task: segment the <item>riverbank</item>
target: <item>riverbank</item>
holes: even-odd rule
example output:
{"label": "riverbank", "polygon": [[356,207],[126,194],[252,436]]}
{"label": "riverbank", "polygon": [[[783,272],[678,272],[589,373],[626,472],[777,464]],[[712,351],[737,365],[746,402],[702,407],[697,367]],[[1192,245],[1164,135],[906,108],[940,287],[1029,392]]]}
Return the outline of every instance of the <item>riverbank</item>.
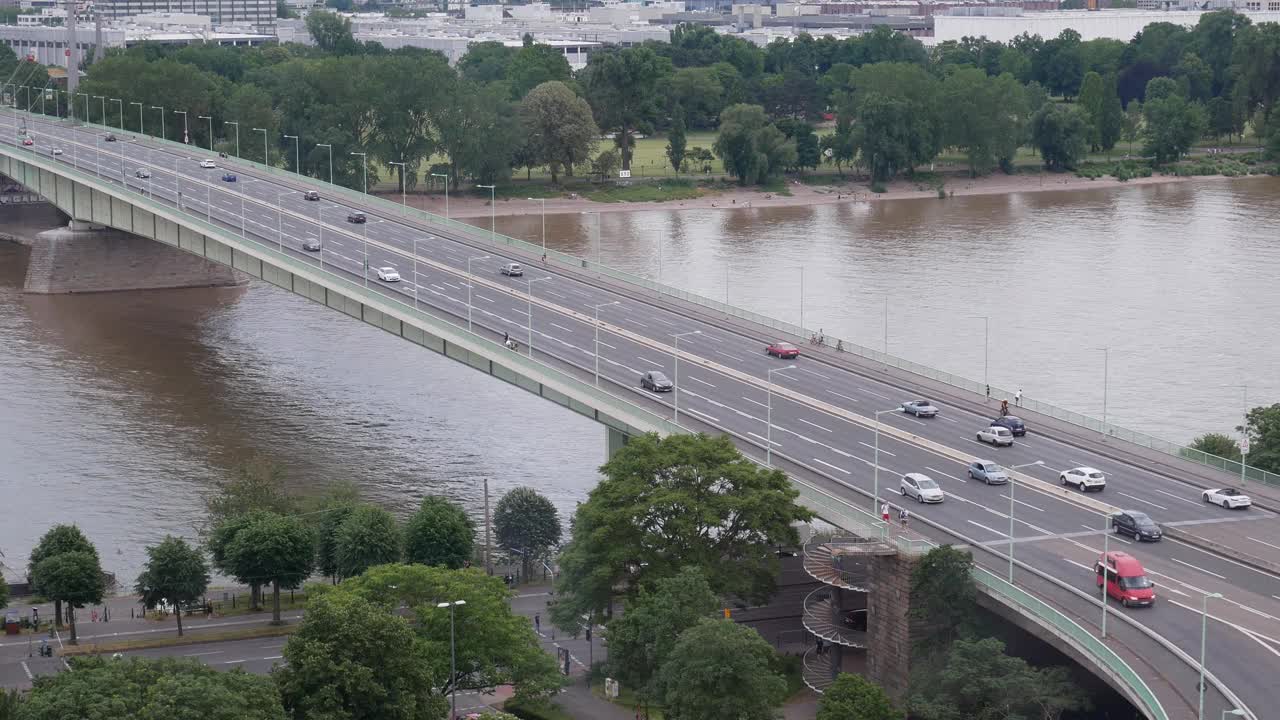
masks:
{"label": "riverbank", "polygon": [[[663,201],[635,202],[596,202],[574,193],[552,198],[498,198],[492,210],[489,199],[465,195],[451,195],[448,204],[449,216],[456,219],[477,219],[489,216],[551,215],[630,212],[652,210],[723,210],[749,208],[814,206],[850,203],[874,203],[940,197],[934,181],[896,180],[887,184],[883,193],[872,193],[863,182],[834,177],[828,182],[812,177],[804,182],[789,178],[783,190],[742,187],[722,189],[701,188],[697,197]],[[998,174],[976,178],[948,176],[943,187],[947,197],[1065,191],[1155,184],[1198,183],[1229,179],[1222,175],[1183,177],[1172,175],[1155,175],[1122,181],[1110,176],[1092,179],[1071,174],[1042,173],[1010,175]],[[441,215],[447,213],[443,194],[407,195],[407,205]],[[398,194],[383,194],[384,199],[401,201]]]}

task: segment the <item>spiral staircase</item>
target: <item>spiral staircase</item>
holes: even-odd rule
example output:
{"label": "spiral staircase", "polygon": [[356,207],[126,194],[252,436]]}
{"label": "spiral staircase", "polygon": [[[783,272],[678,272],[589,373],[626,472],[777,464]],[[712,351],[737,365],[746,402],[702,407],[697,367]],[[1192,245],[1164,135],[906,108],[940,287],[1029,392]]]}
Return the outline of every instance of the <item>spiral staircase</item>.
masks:
{"label": "spiral staircase", "polygon": [[865,651],[867,646],[866,617],[866,594],[870,586],[867,558],[871,555],[892,554],[897,550],[884,542],[852,537],[813,542],[805,546],[803,564],[806,573],[823,584],[804,597],[802,625],[814,639],[814,645],[804,654],[802,676],[805,684],[819,694],[823,693],[841,671],[846,653]]}

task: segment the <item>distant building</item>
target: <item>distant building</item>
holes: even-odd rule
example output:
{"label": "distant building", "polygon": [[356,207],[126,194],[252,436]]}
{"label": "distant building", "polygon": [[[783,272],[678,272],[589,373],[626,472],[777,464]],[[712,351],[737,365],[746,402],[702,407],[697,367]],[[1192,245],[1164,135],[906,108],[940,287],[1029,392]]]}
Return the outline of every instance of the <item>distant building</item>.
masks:
{"label": "distant building", "polygon": [[[934,16],[934,42],[958,41],[965,37],[984,37],[993,41],[1007,42],[1024,33],[1049,38],[1057,37],[1064,29],[1074,29],[1085,41],[1103,38],[1128,41],[1149,24],[1162,22],[1192,27],[1206,11],[1196,10],[1153,11],[1137,10],[1066,11],[1004,15],[982,15],[974,13],[974,8],[952,9],[950,14]],[[1244,12],[1255,23],[1280,21],[1280,0],[1249,0],[1277,6],[1274,11]]]}
{"label": "distant building", "polygon": [[[276,41],[274,35],[240,32],[224,28],[217,30],[206,27],[161,27],[133,24],[109,24],[102,27],[101,40],[104,48],[127,48],[144,42],[175,45],[198,44],[214,44],[230,46],[254,46]],[[0,25],[0,44],[8,45],[18,56],[33,55],[38,63],[65,68],[67,63],[67,27]],[[98,41],[97,31],[93,24],[78,24],[76,30],[76,43],[85,57]]]}
{"label": "distant building", "polygon": [[275,30],[277,12],[275,0],[180,0],[176,3],[172,0],[96,0],[92,5],[94,13],[101,13],[104,19],[123,22],[139,15],[155,13],[179,12],[208,16],[214,25],[246,24],[252,27],[255,32],[273,34]]}

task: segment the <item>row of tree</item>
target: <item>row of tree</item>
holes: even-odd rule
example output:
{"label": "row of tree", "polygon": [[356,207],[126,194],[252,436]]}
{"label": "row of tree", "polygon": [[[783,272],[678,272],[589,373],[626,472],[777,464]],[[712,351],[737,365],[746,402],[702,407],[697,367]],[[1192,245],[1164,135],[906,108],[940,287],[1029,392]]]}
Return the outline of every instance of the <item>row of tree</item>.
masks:
{"label": "row of tree", "polygon": [[[1248,465],[1274,473],[1280,474],[1280,403],[1267,406],[1254,407],[1247,412],[1245,425],[1235,427],[1236,432],[1244,434],[1249,440],[1249,451],[1246,461]],[[1240,461],[1242,455],[1240,442],[1231,436],[1220,433],[1208,433],[1194,439],[1190,446],[1193,449],[1230,460]]]}

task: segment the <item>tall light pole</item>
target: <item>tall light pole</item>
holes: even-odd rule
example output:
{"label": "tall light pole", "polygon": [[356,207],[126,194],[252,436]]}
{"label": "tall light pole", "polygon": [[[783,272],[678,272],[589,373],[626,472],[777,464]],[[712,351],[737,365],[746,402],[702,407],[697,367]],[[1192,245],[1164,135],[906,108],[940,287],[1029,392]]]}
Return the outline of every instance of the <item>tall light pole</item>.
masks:
{"label": "tall light pole", "polygon": [[673,422],[678,425],[679,410],[678,406],[679,390],[678,368],[679,356],[678,344],[681,337],[692,335],[700,335],[702,330],[695,330],[682,333],[673,334],[674,342],[673,356],[674,360],[673,379],[673,396],[674,418]]}
{"label": "tall light pole", "polygon": [[368,170],[367,156],[367,152],[350,152],[350,155],[355,156],[362,156],[363,174],[363,193],[367,195],[367,168]]}
{"label": "tall light pole", "polygon": [[300,142],[298,136],[285,134],[282,138],[289,139],[295,139],[295,174],[300,175]]}
{"label": "tall light pole", "polygon": [[878,472],[879,474],[879,438],[880,416],[883,414],[901,412],[901,408],[892,408],[875,412],[873,471],[873,478],[872,514],[875,516],[880,516],[879,508],[877,507],[880,502]]}
{"label": "tall light pole", "polygon": [[531,360],[533,356],[532,335],[532,285],[536,282],[549,281],[553,279],[550,275],[544,277],[527,279],[527,325],[528,333],[527,342]]}
{"label": "tall light pole", "polygon": [[224,121],[224,129],[226,125],[231,125],[235,126],[235,154],[238,159],[240,156],[239,131],[239,121]]}
{"label": "tall light pole", "polygon": [[252,128],[253,131],[262,132],[264,144],[264,165],[270,165],[269,159],[268,140],[267,130],[263,128]]}
{"label": "tall light pole", "polygon": [[405,162],[388,161],[388,164],[393,166],[397,165],[401,167],[400,177],[400,181],[402,193],[402,206],[407,208],[406,179],[405,175],[407,171],[407,167]]}
{"label": "tall light pole", "polygon": [[448,182],[449,178],[448,174],[435,173],[431,173],[431,177],[439,177],[444,179],[445,188],[446,220],[450,219],[449,199],[448,190]]}
{"label": "tall light pole", "polygon": [[982,319],[984,322],[984,384],[987,389],[987,394],[989,398],[990,381],[989,380],[989,316],[969,316],[975,319]]}
{"label": "tall light pole", "polygon": [[85,122],[88,123],[89,121],[89,106],[90,96],[85,93],[76,93],[76,95],[83,96],[85,100]]}
{"label": "tall light pole", "polygon": [[1108,397],[1109,371],[1109,346],[1100,348],[1104,353],[1104,357],[1103,410],[1103,415],[1102,420],[1104,428],[1102,433],[1106,434],[1105,427],[1107,423]]}
{"label": "tall light pole", "polygon": [[601,308],[621,304],[621,301],[613,301],[593,306],[594,328],[594,356],[595,366],[594,371],[595,381],[595,385],[598,389],[600,376],[599,367],[599,329],[600,325],[599,316],[599,312]]}
{"label": "tall light pole", "polygon": [[[123,115],[123,103],[122,99],[111,98],[110,101],[114,103],[118,103],[119,117],[119,126],[121,131],[124,132]],[[43,102],[44,92],[42,94],[42,104]],[[43,113],[43,106],[42,108],[42,115]]]}
{"label": "tall light pole", "polygon": [[491,200],[490,204],[491,210],[491,242],[496,242],[496,221],[495,217],[496,205],[496,185],[482,185],[478,184],[476,187],[481,188],[490,189],[491,193]]}
{"label": "tall light pole", "polygon": [[[542,237],[542,252],[544,261],[546,257],[546,198],[538,198],[541,202],[541,215]],[[530,200],[534,200],[534,198],[527,198]]]}
{"label": "tall light pole", "polygon": [[773,373],[794,369],[797,366],[793,364],[781,368],[771,369],[767,370],[767,404],[766,427],[766,466],[772,467],[771,460],[771,429],[772,425],[771,418],[772,394],[773,384]]}
{"label": "tall light pole", "polygon": [[457,682],[456,671],[455,607],[466,605],[465,600],[457,600],[455,601],[438,603],[436,608],[448,608],[450,612],[450,633],[451,655],[451,675],[450,679],[451,697],[451,717],[457,718],[456,699],[456,686]]}
{"label": "tall light pole", "polygon": [[332,144],[317,143],[317,147],[323,147],[327,149],[328,153],[329,184],[333,185],[333,173],[332,150]]}
{"label": "tall light pole", "polygon": [[129,105],[138,105],[139,119],[139,133],[145,135],[144,122],[144,107],[142,102],[130,102]]}
{"label": "tall light pole", "polygon": [[600,248],[600,216],[598,212],[590,211],[583,211],[582,215],[593,215],[595,220],[594,229],[595,263],[598,267],[600,263],[600,257],[601,253]]}
{"label": "tall light pole", "polygon": [[[1009,521],[1008,582],[1013,583],[1014,563],[1014,510],[1015,506],[1014,493],[1015,480],[1011,474],[1009,480],[1009,496],[1010,500]],[[1035,466],[1041,466],[1045,464],[1041,459],[1033,462],[1016,465],[1011,467],[1010,470],[1017,470],[1021,468]]]}
{"label": "tall light pole", "polygon": [[211,152],[214,150],[214,141],[213,120],[211,116],[198,116],[198,119],[205,119],[208,121],[209,131],[209,148]]}
{"label": "tall light pole", "polygon": [[159,110],[162,128],[161,139],[167,139],[165,128],[165,110],[163,106],[151,106],[151,109]]}
{"label": "tall light pole", "polygon": [[[277,214],[277,230],[278,248],[280,252],[283,252],[282,211],[282,198],[293,193],[292,189],[284,191],[277,192],[277,204],[276,208]],[[416,279],[415,284],[416,287]]]}
{"label": "tall light pole", "polygon": [[184,129],[183,144],[189,144],[190,142],[189,134],[188,115],[187,111],[174,110],[175,114],[180,114],[183,118],[183,125]]}
{"label": "tall light pole", "polygon": [[471,263],[476,260],[485,260],[490,258],[490,255],[469,257],[467,263],[467,284],[468,294],[467,298],[468,320],[468,331],[472,332],[472,296],[473,278],[471,274]]}
{"label": "tall light pole", "polygon": [[[1102,617],[1101,632],[1101,638],[1105,640],[1107,631],[1108,597],[1108,591],[1104,568],[1104,575],[1101,587]],[[1103,557],[1105,558],[1109,552],[1109,544],[1110,520],[1111,516],[1104,514],[1104,526],[1103,530],[1104,540]]]}
{"label": "tall light pole", "polygon": [[106,96],[92,96],[96,99],[100,100],[101,117],[102,125],[106,126],[107,124],[105,115],[107,114],[105,109],[106,103]]}
{"label": "tall light pole", "polygon": [[1246,484],[1246,461],[1249,450],[1248,423],[1248,416],[1249,410],[1247,396],[1247,384],[1241,384],[1243,395],[1243,423],[1241,427],[1241,432],[1242,436],[1240,444],[1241,455],[1240,464],[1240,483],[1242,487]]}
{"label": "tall light pole", "polygon": [[1200,676],[1198,692],[1198,720],[1203,720],[1204,700],[1205,690],[1206,658],[1207,620],[1207,604],[1209,599],[1220,599],[1224,596],[1220,593],[1204,593],[1202,601],[1202,637],[1200,653]]}

